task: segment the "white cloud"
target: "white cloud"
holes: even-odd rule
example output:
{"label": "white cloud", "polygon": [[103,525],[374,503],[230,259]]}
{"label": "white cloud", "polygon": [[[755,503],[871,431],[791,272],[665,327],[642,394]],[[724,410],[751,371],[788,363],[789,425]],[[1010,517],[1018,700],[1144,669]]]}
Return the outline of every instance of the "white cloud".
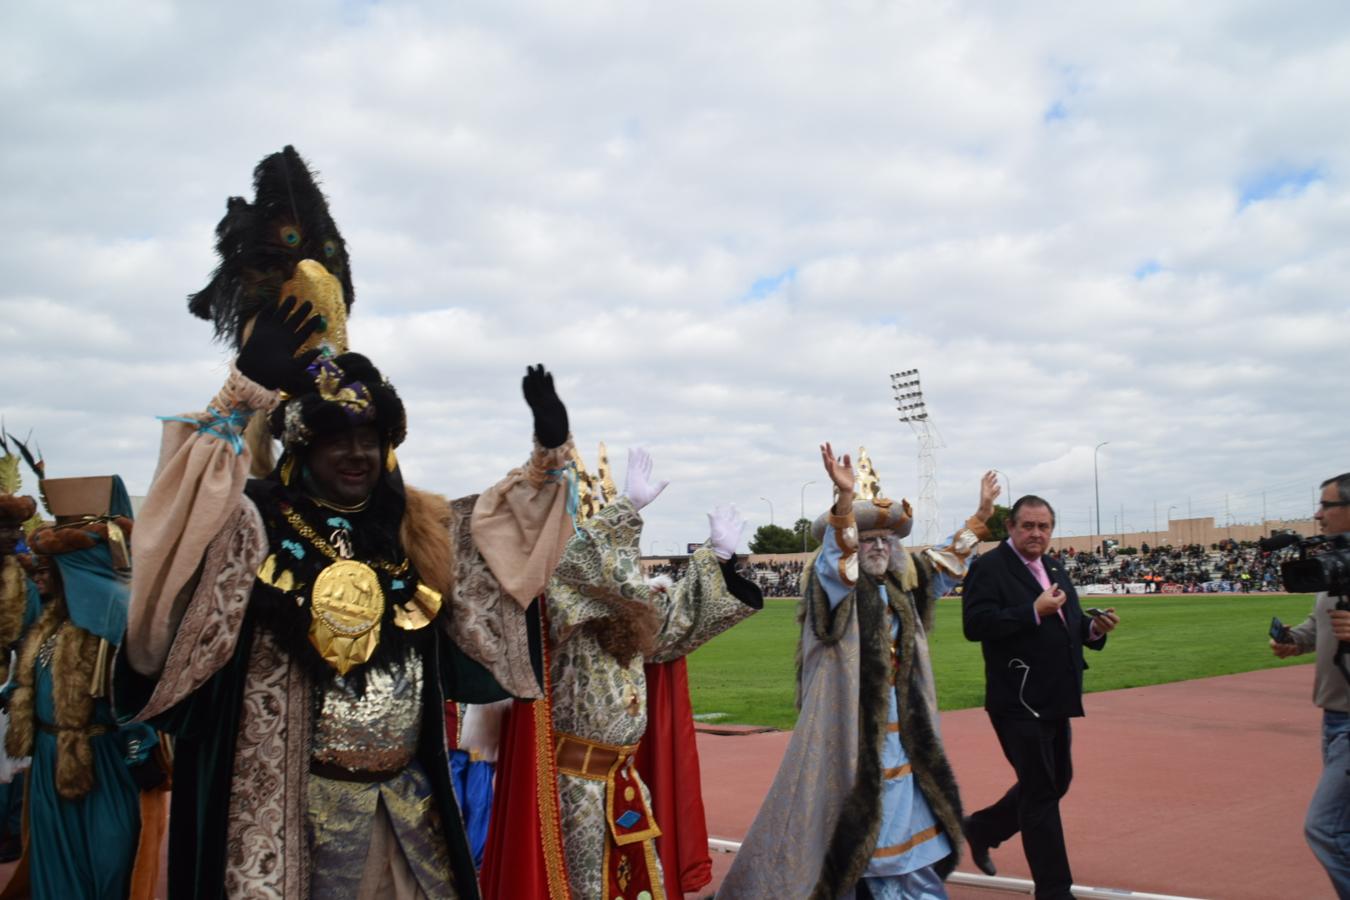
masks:
{"label": "white cloud", "polygon": [[[1206,515],[1253,517],[1310,512],[1309,484],[1347,466],[1342,404],[1350,200],[1344,177],[1350,140],[1350,13],[1341,3],[1017,4],[616,3],[445,5],[300,1],[289,4],[73,3],[13,6],[0,15],[0,113],[7,125],[0,156],[0,376],[11,388],[5,425],[37,434],[55,472],[119,470],[142,492],[155,462],[156,416],[206,402],[224,370],[223,351],[184,306],[213,269],[213,228],[229,194],[248,194],[253,163],[289,141],[318,169],[351,251],[357,292],[351,335],[398,383],[414,420],[403,458],[410,480],[455,493],[476,491],[523,456],[530,422],[517,385],[526,363],[553,366],[587,459],[604,439],[621,478],[626,446],[643,442],[674,485],[649,511],[648,543],[682,545],[703,535],[703,509],[732,500],[757,524],[807,515],[829,502],[815,445],[868,446],[890,494],[917,495],[914,436],[893,418],[886,374],[917,365],[946,446],[938,452],[942,526],[968,513],[979,473],[992,465],[1061,508],[1061,531],[1089,528],[1091,448],[1102,439],[1101,510],[1147,527],[1156,502]],[[1276,171],[1317,173],[1307,184],[1242,205],[1245,184]]]}

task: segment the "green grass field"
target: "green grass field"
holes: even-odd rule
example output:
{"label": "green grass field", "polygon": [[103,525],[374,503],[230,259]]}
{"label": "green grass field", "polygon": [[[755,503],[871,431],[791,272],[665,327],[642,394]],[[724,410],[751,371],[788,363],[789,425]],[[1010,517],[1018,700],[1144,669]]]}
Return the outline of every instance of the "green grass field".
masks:
{"label": "green grass field", "polygon": [[[1277,660],[1269,650],[1267,633],[1272,615],[1292,626],[1302,621],[1312,609],[1311,595],[1256,594],[1235,596],[1199,595],[1130,596],[1084,600],[1084,605],[1115,606],[1123,620],[1103,652],[1086,651],[1090,670],[1084,674],[1086,692],[1151,685],[1312,662],[1311,653],[1291,660]],[[726,713],[719,721],[791,728],[796,719],[794,657],[798,633],[795,600],[769,599],[764,610],[708,643],[689,657],[689,673],[694,714]],[[945,711],[983,705],[983,666],[979,644],[967,642],[961,632],[960,600],[949,598],[939,601],[935,628],[930,640],[940,705]]]}

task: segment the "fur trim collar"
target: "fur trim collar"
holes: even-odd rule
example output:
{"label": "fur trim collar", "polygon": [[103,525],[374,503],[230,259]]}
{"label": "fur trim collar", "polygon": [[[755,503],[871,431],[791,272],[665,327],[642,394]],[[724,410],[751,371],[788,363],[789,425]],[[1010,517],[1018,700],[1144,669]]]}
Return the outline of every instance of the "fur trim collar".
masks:
{"label": "fur trim collar", "polygon": [[[29,537],[28,542],[36,554],[43,555],[57,555],[91,548],[108,539],[109,529],[109,521],[97,520],[90,522],[59,526],[48,526],[38,529]],[[132,520],[119,516],[111,519],[123,533],[126,539],[130,538],[133,525]]]}
{"label": "fur trim collar", "polygon": [[10,700],[10,727],[6,737],[6,751],[13,757],[31,756],[34,744],[34,735],[37,728],[34,689],[39,652],[46,641],[54,637],[56,644],[50,663],[57,734],[55,781],[58,794],[65,800],[79,800],[95,787],[90,725],[94,710],[93,683],[101,639],[77,627],[69,620],[64,600],[58,599],[50,602],[24,640],[16,673],[18,686]]}

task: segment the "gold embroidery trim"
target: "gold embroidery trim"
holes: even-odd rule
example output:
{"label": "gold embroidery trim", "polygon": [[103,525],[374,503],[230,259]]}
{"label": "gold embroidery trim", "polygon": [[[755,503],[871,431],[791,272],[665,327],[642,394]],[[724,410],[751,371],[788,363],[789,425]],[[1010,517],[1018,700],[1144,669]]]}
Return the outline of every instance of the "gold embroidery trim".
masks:
{"label": "gold embroidery trim", "polygon": [[888,722],[886,728],[887,732],[892,733],[899,733],[899,722]]}
{"label": "gold embroidery trim", "polygon": [[873,854],[873,858],[886,858],[901,855],[916,846],[937,836],[941,830],[935,825],[917,833],[903,843],[877,849]]}
{"label": "gold embroidery trim", "polygon": [[884,780],[897,779],[908,775],[912,772],[912,768],[911,764],[907,763],[897,767],[891,768],[884,770],[882,776]]}
{"label": "gold embroidery trim", "polygon": [[657,863],[654,840],[647,840],[642,843],[646,859],[653,900],[666,900],[666,895],[663,888],[662,881],[658,874],[659,870]]}
{"label": "gold embroidery trim", "polygon": [[[549,643],[547,639],[541,641],[541,658],[543,697],[531,704],[534,718],[536,754],[536,796],[540,799],[539,810],[542,850],[550,900],[567,900],[570,896],[570,887],[562,849],[560,801],[553,743],[551,708],[552,694]],[[541,634],[549,635],[548,617],[545,604],[540,600]]]}

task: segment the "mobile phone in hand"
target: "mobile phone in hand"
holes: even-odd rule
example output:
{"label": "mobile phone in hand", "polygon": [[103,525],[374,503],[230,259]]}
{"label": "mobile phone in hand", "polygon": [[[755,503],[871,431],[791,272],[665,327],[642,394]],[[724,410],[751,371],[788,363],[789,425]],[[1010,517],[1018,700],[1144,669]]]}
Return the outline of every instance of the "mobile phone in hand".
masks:
{"label": "mobile phone in hand", "polygon": [[1089,607],[1084,611],[1094,618],[1096,617],[1103,616],[1107,614],[1106,610],[1094,607]]}
{"label": "mobile phone in hand", "polygon": [[1293,644],[1294,640],[1288,626],[1284,625],[1278,617],[1272,617],[1269,633],[1271,639],[1280,644]]}

